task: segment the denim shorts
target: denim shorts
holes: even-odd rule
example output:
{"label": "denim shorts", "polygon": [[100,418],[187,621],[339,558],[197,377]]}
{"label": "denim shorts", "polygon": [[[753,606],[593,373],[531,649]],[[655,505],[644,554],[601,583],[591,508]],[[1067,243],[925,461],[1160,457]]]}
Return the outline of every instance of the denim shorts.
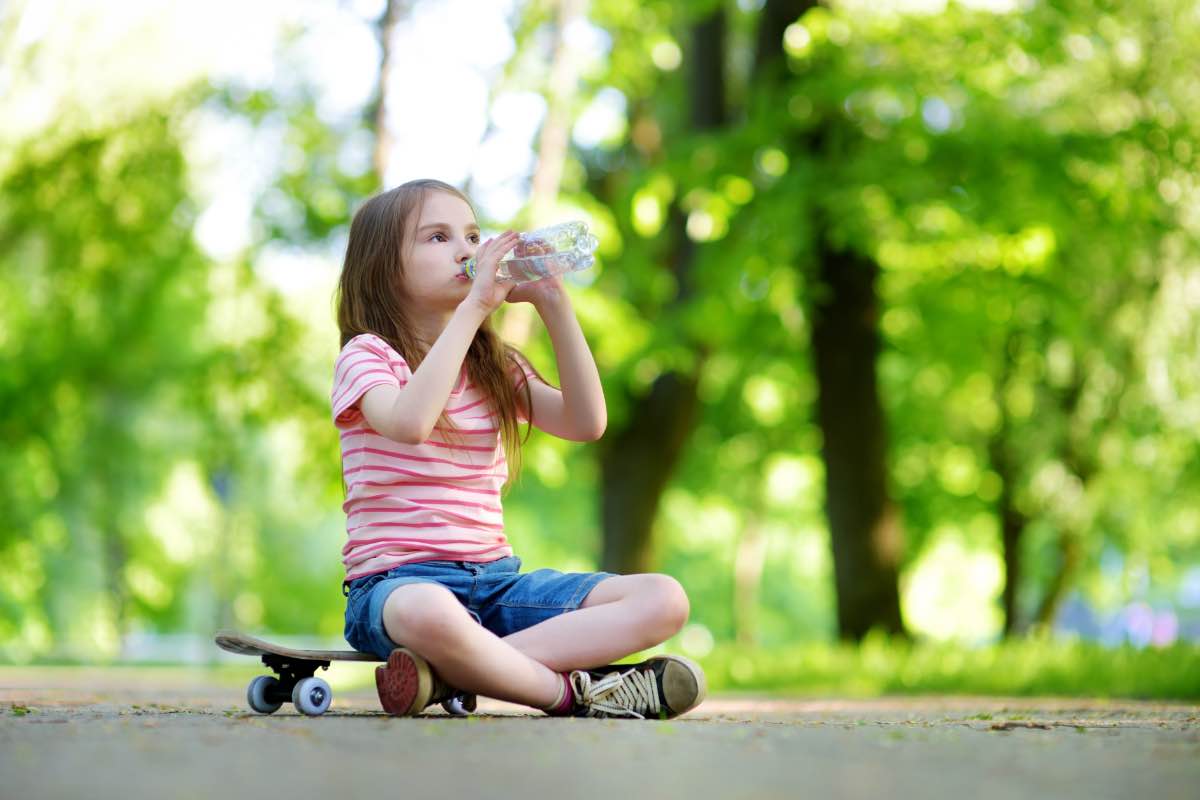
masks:
{"label": "denim shorts", "polygon": [[394,589],[411,583],[434,583],[449,589],[478,623],[499,637],[503,637],[578,608],[593,588],[613,573],[564,573],[547,568],[519,575],[521,560],[512,556],[488,562],[427,561],[404,564],[387,571],[349,581],[345,617],[345,638],[354,649],[386,658],[395,647],[404,644],[393,642],[385,632],[382,615],[385,602]]}

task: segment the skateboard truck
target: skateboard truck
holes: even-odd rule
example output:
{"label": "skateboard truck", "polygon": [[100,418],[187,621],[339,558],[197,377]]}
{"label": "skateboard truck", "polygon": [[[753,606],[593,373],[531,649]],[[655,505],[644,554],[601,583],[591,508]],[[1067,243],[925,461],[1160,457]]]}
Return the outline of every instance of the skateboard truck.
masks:
{"label": "skateboard truck", "polygon": [[[328,670],[330,661],[312,661],[298,660],[271,654],[265,654],[261,656],[262,663],[277,674],[276,682],[265,689],[264,696],[270,702],[291,702],[294,688],[303,680],[313,678],[317,669]],[[323,684],[324,680],[316,679]]]}

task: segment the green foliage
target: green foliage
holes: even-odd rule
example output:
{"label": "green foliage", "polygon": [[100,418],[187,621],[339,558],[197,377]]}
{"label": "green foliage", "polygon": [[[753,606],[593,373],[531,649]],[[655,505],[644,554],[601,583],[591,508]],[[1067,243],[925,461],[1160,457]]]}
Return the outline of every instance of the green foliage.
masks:
{"label": "green foliage", "polygon": [[[821,438],[813,426],[814,380],[807,353],[810,309],[822,290],[812,268],[819,236],[880,263],[881,329],[887,349],[878,367],[888,417],[893,493],[902,508],[910,571],[944,535],[962,536],[973,550],[998,553],[1001,498],[1023,515],[1028,533],[1021,546],[1028,568],[1019,588],[1018,621],[1032,620],[1062,583],[1083,587],[1103,607],[1115,598],[1096,589],[1101,556],[1114,551],[1151,567],[1163,593],[1197,557],[1200,523],[1194,512],[1196,438],[1178,423],[1199,418],[1186,396],[1193,370],[1177,358],[1196,340],[1195,297],[1176,291],[1194,274],[1198,237],[1190,172],[1200,138],[1196,83],[1177,77],[1195,72],[1200,26],[1190,3],[1036,5],[1018,14],[949,8],[938,14],[905,13],[855,1],[816,6],[796,20],[780,43],[788,70],[770,81],[752,72],[762,11],[729,9],[727,92],[731,122],[714,130],[696,130],[688,121],[692,14],[679,16],[654,3],[633,14],[621,2],[599,2],[590,15],[615,35],[606,71],[586,76],[585,98],[610,86],[624,93],[629,117],[621,140],[575,153],[580,170],[566,170],[566,197],[583,209],[602,207],[615,244],[593,287],[606,301],[654,325],[636,338],[611,316],[583,320],[603,363],[611,426],[621,426],[627,397],[639,395],[664,369],[689,368],[698,347],[710,352],[702,367],[702,417],[674,485],[694,509],[729,508],[728,522],[706,556],[718,570],[695,584],[697,618],[725,637],[741,531],[760,520],[799,532],[823,526],[821,473],[801,469],[790,483],[784,466],[818,456]],[[697,250],[694,292],[683,303],[666,257],[673,244],[666,214],[675,201]],[[697,516],[662,519],[659,547],[665,567],[680,576],[693,550]],[[812,576],[792,573],[797,594],[808,591]]]}
{"label": "green foliage", "polygon": [[[129,629],[207,629],[230,615],[241,582],[258,568],[257,560],[304,552],[271,533],[304,507],[288,499],[285,513],[271,508],[268,480],[274,474],[301,476],[303,471],[274,469],[269,438],[298,421],[312,429],[324,410],[324,385],[314,389],[298,368],[294,349],[297,327],[271,292],[258,285],[247,261],[214,264],[193,243],[194,206],[178,128],[199,95],[189,94],[171,108],[149,109],[112,127],[63,141],[29,142],[0,181],[0,294],[6,306],[0,391],[3,404],[0,499],[6,510],[0,541],[5,566],[0,598],[5,655],[13,658],[51,651],[106,655]],[[287,588],[303,585],[307,567],[296,569]],[[332,437],[322,429],[316,440],[330,449]],[[287,594],[267,580],[263,588]],[[296,487],[279,487],[291,499]]]}
{"label": "green foliage", "polygon": [[[714,687],[849,692],[984,691],[1196,698],[1197,653],[1187,648],[1117,652],[1037,641],[975,651],[925,645],[795,645],[834,633],[832,581],[809,336],[821,240],[878,262],[885,352],[877,367],[888,417],[890,478],[906,527],[906,586],[941,541],[996,558],[1004,498],[1027,522],[1018,612],[1030,620],[1062,579],[1106,610],[1136,598],[1172,600],[1179,575],[1200,559],[1197,277],[1200,23],[1188,2],[1039,4],[1005,15],[949,6],[943,14],[906,14],[862,2],[834,2],[809,9],[766,54],[781,56],[778,74],[757,74],[759,4],[594,1],[587,13],[609,36],[609,52],[587,64],[570,112],[575,118],[602,92],[621,92],[627,116],[622,130],[596,147],[571,149],[559,209],[588,215],[601,237],[600,263],[574,297],[603,376],[612,428],[664,370],[699,368],[701,417],[662,506],[655,543],[659,566],[688,587],[693,620],[718,642],[707,662]],[[326,415],[329,372],[336,350],[326,301],[300,311],[264,283],[255,268],[268,248],[335,253],[355,203],[374,189],[364,119],[327,120],[310,90],[284,82],[266,91],[230,86],[184,93],[91,129],[68,127],[11,146],[0,161],[0,535],[0,660],[111,655],[126,632],[207,632],[222,624],[334,637],[341,631],[338,551],[344,538],[336,434]],[[599,551],[595,450],[533,434],[525,454],[526,474],[506,498],[508,532],[527,568],[594,569]],[[233,118],[278,143],[279,169],[256,205],[254,238],[247,251],[222,262],[194,244],[198,204],[185,138],[197,111]],[[699,131],[691,122],[692,24],[717,7],[727,7],[726,123]],[[553,2],[528,2],[516,22],[517,49],[501,88],[543,92]],[[548,338],[536,333],[521,347],[554,379]],[[696,248],[690,284],[682,288],[669,257],[683,246]],[[996,635],[984,621],[970,639]]]}
{"label": "green foliage", "polygon": [[1200,696],[1200,647],[1181,644],[1161,649],[1108,648],[1083,642],[1055,642],[1033,639],[1017,640],[986,648],[968,649],[950,645],[920,644],[869,637],[860,645],[813,643],[774,649],[719,648],[701,660],[711,689],[718,691],[767,691],[796,695],[831,695],[851,697],[915,694],[1092,697],[1193,701]]}
{"label": "green foliage", "polygon": [[[190,334],[206,322],[207,266],[191,244],[190,225],[193,213],[184,184],[184,165],[168,114],[155,110],[118,129],[47,148],[31,144],[0,184],[1,295],[6,309],[0,391],[6,411],[2,422],[4,483],[0,495],[7,519],[0,536],[7,573],[1,591],[11,612],[3,618],[6,641],[39,618],[34,609],[43,608],[62,631],[85,618],[93,596],[83,592],[46,593],[56,585],[104,587],[111,603],[131,602],[121,572],[131,550],[153,545],[141,537],[140,510],[172,465],[202,432],[203,424],[179,425],[171,410],[188,405],[202,380],[207,354]],[[164,570],[160,580],[169,581],[180,573]]]}

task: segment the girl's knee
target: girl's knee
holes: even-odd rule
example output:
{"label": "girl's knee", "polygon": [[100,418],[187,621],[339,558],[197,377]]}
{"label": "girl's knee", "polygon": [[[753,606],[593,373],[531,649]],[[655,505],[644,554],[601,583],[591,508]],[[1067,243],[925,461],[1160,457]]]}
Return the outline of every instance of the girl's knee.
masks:
{"label": "girl's knee", "polygon": [[474,624],[465,609],[453,594],[447,588],[431,583],[406,584],[392,591],[384,605],[383,612],[384,627],[389,637],[395,642],[422,652],[428,650],[430,645],[454,636],[463,624]]}
{"label": "girl's knee", "polygon": [[686,592],[680,583],[673,577],[661,574],[645,575],[647,582],[647,594],[645,606],[651,617],[650,625],[658,639],[656,644],[674,635],[685,625],[690,613],[690,605]]}

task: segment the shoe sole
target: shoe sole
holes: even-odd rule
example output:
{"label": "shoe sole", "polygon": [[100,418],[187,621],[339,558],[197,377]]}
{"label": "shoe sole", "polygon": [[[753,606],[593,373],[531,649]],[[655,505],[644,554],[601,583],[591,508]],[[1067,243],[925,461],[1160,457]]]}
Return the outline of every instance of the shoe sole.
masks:
{"label": "shoe sole", "polygon": [[654,658],[650,661],[662,660],[667,662],[661,672],[660,685],[667,718],[672,718],[683,714],[693,709],[703,701],[707,694],[706,678],[702,669],[694,662],[682,656],[667,655]]}
{"label": "shoe sole", "polygon": [[383,709],[389,714],[397,716],[409,716],[417,714],[428,705],[432,692],[432,673],[427,663],[421,657],[405,648],[397,648],[389,655],[386,664],[375,668],[375,676],[378,695]]}

